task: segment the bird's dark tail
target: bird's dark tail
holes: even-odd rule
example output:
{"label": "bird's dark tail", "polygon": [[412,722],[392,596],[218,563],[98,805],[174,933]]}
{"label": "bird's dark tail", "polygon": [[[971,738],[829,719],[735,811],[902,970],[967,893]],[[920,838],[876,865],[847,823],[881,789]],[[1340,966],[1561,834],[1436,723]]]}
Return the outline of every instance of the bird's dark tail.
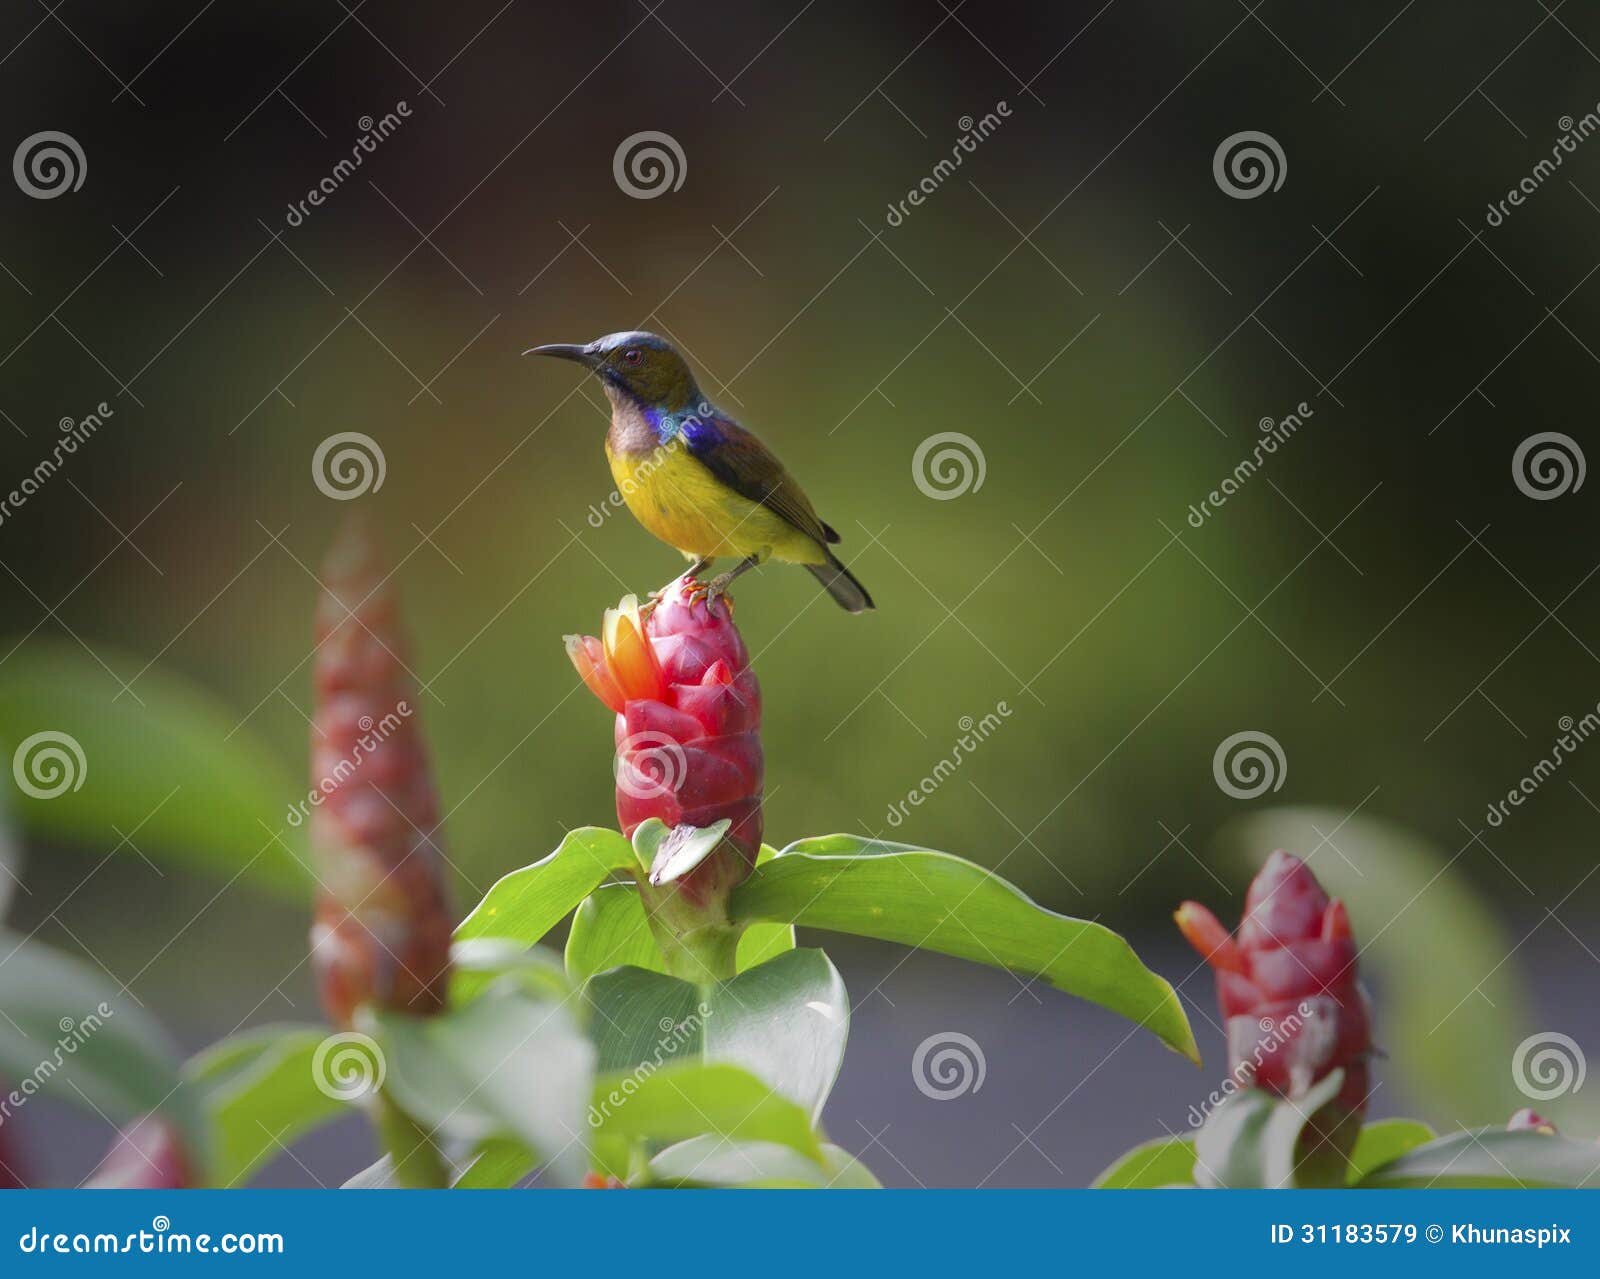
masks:
{"label": "bird's dark tail", "polygon": [[826,563],[806,566],[838,604],[852,614],[875,608],[871,597],[863,586],[830,551]]}

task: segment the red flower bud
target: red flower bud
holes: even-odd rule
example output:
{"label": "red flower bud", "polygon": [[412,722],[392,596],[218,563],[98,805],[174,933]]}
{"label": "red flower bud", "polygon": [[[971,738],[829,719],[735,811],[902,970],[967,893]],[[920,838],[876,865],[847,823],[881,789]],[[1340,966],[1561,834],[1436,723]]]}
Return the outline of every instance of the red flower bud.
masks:
{"label": "red flower bud", "polygon": [[1554,1136],[1557,1132],[1555,1125],[1530,1108],[1522,1108],[1511,1116],[1506,1126],[1507,1131],[1531,1130]]}
{"label": "red flower bud", "polygon": [[153,1115],[146,1115],[120,1131],[110,1148],[85,1184],[88,1189],[176,1189],[189,1187],[192,1183],[190,1168],[177,1134],[165,1121]]}
{"label": "red flower bud", "polygon": [[759,734],[761,703],[759,687],[727,598],[691,600],[692,581],[686,577],[673,583],[646,614],[631,595],[605,614],[602,638],[568,636],[567,653],[587,686],[616,714],[616,806],[621,829],[629,838],[641,822],[655,816],[671,827],[686,824],[705,828],[725,818],[733,823],[726,838],[739,850],[748,869],[759,851],[762,834],[763,756]]}
{"label": "red flower bud", "polygon": [[1368,1059],[1372,1051],[1369,1005],[1357,979],[1357,950],[1343,903],[1329,899],[1305,863],[1281,851],[1273,853],[1252,883],[1237,936],[1231,938],[1213,914],[1199,903],[1184,902],[1175,915],[1180,930],[1216,973],[1219,1000],[1226,1025],[1231,1070],[1240,1081],[1296,1098],[1337,1067],[1346,1071],[1338,1100],[1349,1111],[1363,1114],[1368,1094]]}
{"label": "red flower bud", "polygon": [[627,1186],[622,1180],[612,1175],[603,1175],[592,1171],[585,1174],[582,1180],[581,1187],[587,1189],[623,1189]]}
{"label": "red flower bud", "polygon": [[438,1011],[444,1003],[453,923],[440,844],[438,803],[415,711],[415,691],[407,667],[407,648],[385,562],[371,531],[354,521],[341,531],[325,563],[316,620],[315,711],[311,745],[310,833],[320,883],[312,932],[312,957],[325,1009],[332,1021],[346,1026],[361,1003],[420,1014]]}

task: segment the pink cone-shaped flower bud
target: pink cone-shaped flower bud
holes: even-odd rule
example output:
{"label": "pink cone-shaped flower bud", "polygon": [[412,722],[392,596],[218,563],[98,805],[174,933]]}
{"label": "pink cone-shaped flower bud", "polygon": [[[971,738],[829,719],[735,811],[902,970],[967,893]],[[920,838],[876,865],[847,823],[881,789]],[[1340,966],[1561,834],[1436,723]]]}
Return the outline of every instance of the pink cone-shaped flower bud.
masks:
{"label": "pink cone-shaped flower bud", "polygon": [[118,1132],[113,1144],[84,1185],[90,1189],[180,1189],[193,1185],[191,1169],[178,1136],[170,1124],[155,1115],[147,1115]]}
{"label": "pink cone-shaped flower bud", "polygon": [[1281,850],[1272,854],[1249,888],[1244,916],[1236,935],[1231,938],[1212,912],[1195,902],[1184,902],[1175,915],[1180,930],[1216,973],[1218,994],[1227,1032],[1231,1072],[1240,1081],[1296,1098],[1337,1067],[1346,1072],[1338,1100],[1350,1113],[1363,1114],[1368,1094],[1368,1062],[1372,1049],[1369,1004],[1357,980],[1357,949],[1343,902],[1329,899],[1307,865]]}
{"label": "pink cone-shaped flower bud", "polygon": [[315,712],[311,743],[310,836],[320,882],[312,932],[312,958],[325,1010],[334,1023],[348,1025],[356,1008],[364,1003],[420,1015],[440,1010],[445,999],[453,918],[446,885],[437,796],[415,711],[416,693],[388,566],[370,529],[353,521],[339,533],[325,563],[316,619]]}
{"label": "pink cone-shaped flower bud", "polygon": [[727,599],[691,599],[692,581],[684,577],[671,585],[654,608],[643,614],[631,595],[605,614],[601,639],[573,635],[566,640],[568,655],[587,686],[615,713],[616,805],[623,834],[630,836],[644,820],[655,816],[671,827],[686,824],[705,828],[725,818],[732,822],[727,838],[750,867],[759,851],[762,834],[763,755],[759,733],[761,706],[759,687]]}

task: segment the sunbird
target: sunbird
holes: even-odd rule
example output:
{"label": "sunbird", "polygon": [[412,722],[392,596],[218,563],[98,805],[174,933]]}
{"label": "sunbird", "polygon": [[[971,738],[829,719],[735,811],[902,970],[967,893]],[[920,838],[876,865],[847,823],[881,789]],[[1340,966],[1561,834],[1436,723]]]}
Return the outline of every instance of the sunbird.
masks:
{"label": "sunbird", "polygon": [[692,561],[688,576],[696,579],[720,557],[739,556],[739,564],[708,582],[705,592],[713,599],[725,593],[736,577],[770,558],[806,566],[836,602],[853,614],[875,607],[870,595],[828,547],[841,541],[838,533],[819,518],[805,493],[759,439],[703,396],[685,360],[666,339],[644,330],[609,334],[586,345],[548,344],[524,352],[576,361],[598,375],[613,408],[605,449],[617,487],[632,514],[648,531]]}

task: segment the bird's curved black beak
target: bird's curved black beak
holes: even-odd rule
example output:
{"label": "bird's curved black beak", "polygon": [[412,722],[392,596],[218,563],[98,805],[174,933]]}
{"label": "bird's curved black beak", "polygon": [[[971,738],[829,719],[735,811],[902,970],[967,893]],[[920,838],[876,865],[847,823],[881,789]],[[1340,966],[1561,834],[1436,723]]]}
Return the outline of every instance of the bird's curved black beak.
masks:
{"label": "bird's curved black beak", "polygon": [[594,357],[591,351],[583,345],[558,343],[537,346],[523,352],[524,355],[540,355],[569,360],[593,367]]}

